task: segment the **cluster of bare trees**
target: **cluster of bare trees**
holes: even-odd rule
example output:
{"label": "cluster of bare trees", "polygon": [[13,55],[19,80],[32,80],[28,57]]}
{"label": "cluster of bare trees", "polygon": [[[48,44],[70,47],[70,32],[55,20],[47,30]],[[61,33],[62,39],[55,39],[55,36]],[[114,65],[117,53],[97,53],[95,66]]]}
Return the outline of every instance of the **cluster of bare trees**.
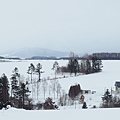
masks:
{"label": "cluster of bare trees", "polygon": [[[51,95],[52,92],[55,100],[55,96],[57,96],[57,99],[60,94],[61,86],[59,82],[57,81],[59,80],[56,80],[57,73],[59,66],[59,64],[56,60],[53,64],[52,70],[56,71],[54,72],[55,74],[55,78],[51,80],[50,80],[49,76],[48,78],[43,77],[45,78],[41,79],[41,74],[45,72],[42,71],[42,65],[40,63],[36,65],[38,66],[35,68],[35,66],[31,63],[29,67],[28,66],[28,71],[26,72],[30,75],[31,83],[30,83],[32,90],[32,98],[36,96],[37,96],[37,100],[39,99],[40,93],[41,91],[44,96],[44,100],[46,97],[46,93],[48,92],[47,96],[49,93],[49,97],[53,95]],[[33,78],[33,75],[36,74],[36,72],[38,76],[38,80],[35,79],[37,78]]]}
{"label": "cluster of bare trees", "polygon": [[32,86],[32,92],[31,90],[32,94],[32,98],[36,99],[35,98],[35,96],[38,101],[40,100],[39,97],[42,98],[44,98],[45,101],[46,97],[53,97],[54,99],[58,99],[59,98],[61,94],[61,90],[62,88],[60,84],[57,79],[49,80],[48,80],[45,78],[43,78],[39,83],[39,81],[31,83],[29,86]]}

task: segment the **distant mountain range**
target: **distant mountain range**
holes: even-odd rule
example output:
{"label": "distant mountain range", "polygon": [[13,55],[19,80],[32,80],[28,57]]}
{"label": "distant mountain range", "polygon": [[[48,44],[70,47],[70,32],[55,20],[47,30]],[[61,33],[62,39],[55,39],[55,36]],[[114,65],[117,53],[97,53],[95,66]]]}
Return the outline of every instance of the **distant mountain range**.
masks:
{"label": "distant mountain range", "polygon": [[40,57],[68,57],[69,56],[69,52],[62,52],[48,49],[40,48],[22,48],[20,49],[13,49],[2,52],[0,52],[0,56],[7,57],[11,57],[11,58],[13,57],[16,58],[14,57],[19,58],[31,58],[35,56]]}

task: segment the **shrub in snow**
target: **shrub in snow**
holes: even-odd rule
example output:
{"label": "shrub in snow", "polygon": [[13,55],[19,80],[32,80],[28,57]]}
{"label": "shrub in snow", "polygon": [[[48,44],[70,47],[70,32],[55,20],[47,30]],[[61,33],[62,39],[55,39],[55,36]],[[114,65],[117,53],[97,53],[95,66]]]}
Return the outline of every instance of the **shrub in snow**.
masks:
{"label": "shrub in snow", "polygon": [[84,102],[82,107],[83,109],[87,109],[87,105],[86,102]]}
{"label": "shrub in snow", "polygon": [[47,110],[50,109],[58,109],[58,107],[59,106],[55,105],[55,101],[54,103],[51,98],[48,97],[45,101],[45,103],[43,103],[43,109]]}

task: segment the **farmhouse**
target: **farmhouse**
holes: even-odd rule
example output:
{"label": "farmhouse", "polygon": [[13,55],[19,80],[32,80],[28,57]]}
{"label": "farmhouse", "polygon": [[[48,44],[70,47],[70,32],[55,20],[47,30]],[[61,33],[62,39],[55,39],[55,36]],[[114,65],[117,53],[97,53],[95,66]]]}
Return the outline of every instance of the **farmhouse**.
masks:
{"label": "farmhouse", "polygon": [[116,81],[115,83],[115,87],[116,93],[120,93],[120,81]]}

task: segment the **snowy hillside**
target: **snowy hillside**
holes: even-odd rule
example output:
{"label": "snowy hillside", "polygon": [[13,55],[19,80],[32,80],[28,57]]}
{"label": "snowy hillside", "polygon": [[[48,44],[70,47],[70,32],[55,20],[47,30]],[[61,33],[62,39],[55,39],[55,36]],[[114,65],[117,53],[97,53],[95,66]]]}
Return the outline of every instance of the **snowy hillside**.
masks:
{"label": "snowy hillside", "polygon": [[[79,104],[77,100],[76,102],[75,100],[76,104],[70,106],[68,103],[66,106],[59,106],[59,110],[44,111],[40,110],[27,111],[25,110],[19,110],[12,108],[11,108],[7,110],[0,110],[0,119],[3,120],[15,120],[17,117],[17,120],[23,120],[27,119],[31,120],[35,119],[36,120],[42,119],[43,120],[47,120],[49,117],[49,120],[55,120],[57,119],[62,120],[66,119],[71,120],[77,120],[81,119],[86,120],[111,120],[118,119],[119,117],[119,113],[120,109],[117,108],[113,109],[114,108],[110,109],[99,108],[100,104],[101,104],[102,100],[101,98],[107,88],[111,90],[111,87],[114,91],[114,85],[116,80],[120,82],[120,61],[103,61],[103,71],[99,73],[84,75],[76,76],[78,77],[70,76],[69,74],[57,75],[57,77],[61,77],[65,75],[68,78],[57,79],[59,82],[63,90],[67,93],[68,93],[69,87],[72,85],[76,84],[80,84],[80,85],[83,90],[87,90],[96,91],[96,93],[94,94],[86,94],[85,96],[85,100],[87,104],[88,108],[89,109],[83,110],[82,108],[82,104]],[[42,74],[42,78],[47,77],[54,78],[54,72],[55,71],[51,70],[54,61],[47,61],[43,60],[45,61],[19,61],[5,62],[1,62],[0,65],[0,73],[6,73],[9,79],[14,68],[14,67],[18,67],[20,73],[26,78],[29,76],[26,72],[31,62],[35,65],[39,62],[42,64],[43,68],[44,74]],[[66,65],[68,61],[60,60],[58,62],[60,66],[65,65]],[[40,99],[37,101],[41,101],[44,100],[42,92],[42,90],[40,90],[40,95],[38,99]],[[94,105],[98,108],[96,109],[91,109]],[[46,94],[46,98],[49,96],[48,91]],[[36,96],[34,96],[34,99],[36,99]],[[57,104],[57,99],[55,99],[55,100]]]}
{"label": "snowy hillside", "polygon": [[4,52],[0,52],[0,55],[6,57],[14,57],[25,58],[29,58],[35,56],[45,56],[43,57],[47,56],[45,57],[49,56],[47,57],[51,56],[60,57],[67,56],[70,54],[66,52],[64,52],[56,51],[48,49],[42,48],[22,48],[20,49],[11,49]]}
{"label": "snowy hillside", "polygon": [[[83,90],[89,90],[97,92],[94,94],[86,94],[85,96],[85,100],[89,108],[93,107],[95,104],[98,108],[103,100],[101,98],[105,91],[107,89],[111,90],[111,87],[114,91],[114,85],[116,80],[119,81],[120,79],[120,73],[119,75],[120,67],[120,61],[103,61],[103,67],[104,65],[102,72],[93,74],[76,76],[76,77],[68,75],[70,74],[57,75],[57,77],[61,77],[66,76],[66,77],[61,79],[57,79],[61,86],[61,93],[64,89],[65,93],[69,94],[68,93],[68,91],[71,85],[77,84],[81,84],[80,85]],[[36,66],[39,61],[42,64],[42,70],[45,71],[41,76],[42,80],[44,78],[51,78],[51,79],[55,77],[54,72],[51,68],[52,68],[54,61],[44,60],[40,61],[41,60],[37,60],[35,61],[23,61],[5,62],[1,62],[0,65],[0,72],[1,74],[4,73],[10,78],[12,71],[15,67],[18,67],[20,74],[25,76],[23,77],[27,78],[30,77],[27,73],[28,66],[32,63]],[[40,88],[40,94],[37,101],[43,101],[44,99],[42,89],[42,83],[39,84]],[[60,66],[66,65],[68,61],[63,60],[59,60],[58,62]],[[47,88],[46,97],[46,98],[49,97],[49,91]],[[71,109],[72,109],[76,108],[73,106],[68,107]],[[50,97],[54,98],[52,92]],[[52,83],[50,82],[52,81],[48,80],[48,84]],[[34,98],[36,101],[36,96],[34,93]],[[76,107],[81,108],[80,104]],[[66,109],[66,106],[63,106],[65,107],[60,109]],[[35,78],[38,76],[34,75]],[[36,87],[34,85],[35,89],[36,91]]]}

